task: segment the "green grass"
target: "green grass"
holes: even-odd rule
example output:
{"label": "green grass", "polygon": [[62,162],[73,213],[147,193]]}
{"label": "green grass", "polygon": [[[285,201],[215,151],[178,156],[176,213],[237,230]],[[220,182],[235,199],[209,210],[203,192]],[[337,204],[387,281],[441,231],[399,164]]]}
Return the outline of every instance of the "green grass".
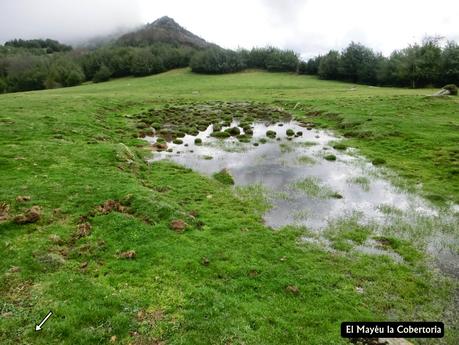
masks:
{"label": "green grass", "polygon": [[212,174],[213,178],[223,184],[228,185],[234,185],[234,180],[232,176],[229,172],[228,170],[224,169],[219,172]]}
{"label": "green grass", "polygon": [[[349,92],[350,84],[320,81],[313,78],[280,73],[250,72],[217,76],[192,75],[188,70],[178,70],[146,78],[127,78],[104,83],[47,91],[0,95],[0,201],[9,205],[11,217],[37,204],[43,211],[42,218],[35,224],[17,225],[10,221],[0,222],[0,344],[83,344],[108,343],[116,335],[116,343],[127,344],[347,344],[339,335],[340,322],[352,320],[441,320],[453,285],[429,270],[422,259],[398,264],[389,259],[361,254],[331,253],[297,239],[304,234],[302,229],[288,228],[274,231],[263,226],[262,213],[267,207],[259,190],[240,191],[181,167],[165,162],[148,165],[144,160],[150,156],[149,144],[138,139],[139,129],[135,116],[150,109],[179,102],[234,101],[259,101],[291,109],[298,103],[295,116],[351,134],[347,143],[372,159],[384,156],[387,166],[404,176],[412,185],[422,181],[425,194],[440,195],[446,200],[458,200],[457,165],[457,99],[426,99],[422,95],[431,91],[358,87],[357,91]],[[411,245],[391,238],[389,246],[414,258],[419,255]],[[97,208],[107,200],[120,201],[123,212],[100,212]],[[75,234],[81,221],[91,223],[91,234],[78,238]],[[34,326],[51,310],[55,312],[39,334],[34,332]],[[445,343],[453,344],[457,335],[447,319]],[[179,220],[187,224],[183,232],[173,231],[170,223]],[[361,241],[362,232],[345,234],[350,241]],[[131,250],[137,254],[134,259],[124,259],[119,254]],[[21,203],[15,200],[18,195],[29,195],[32,200]],[[286,290],[288,286],[298,287],[298,295]],[[364,288],[365,294],[355,293],[356,286]]]}

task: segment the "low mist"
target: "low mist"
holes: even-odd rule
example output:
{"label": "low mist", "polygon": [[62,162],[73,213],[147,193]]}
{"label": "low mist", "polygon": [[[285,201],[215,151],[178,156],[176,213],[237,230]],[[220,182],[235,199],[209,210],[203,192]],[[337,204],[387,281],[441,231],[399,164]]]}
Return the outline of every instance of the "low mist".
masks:
{"label": "low mist", "polygon": [[15,38],[29,39],[40,38],[52,38],[63,42],[75,44],[92,38],[115,34],[126,31],[141,24],[140,8],[137,0],[82,0],[69,2],[60,0],[16,0],[12,1],[0,1],[0,44]]}

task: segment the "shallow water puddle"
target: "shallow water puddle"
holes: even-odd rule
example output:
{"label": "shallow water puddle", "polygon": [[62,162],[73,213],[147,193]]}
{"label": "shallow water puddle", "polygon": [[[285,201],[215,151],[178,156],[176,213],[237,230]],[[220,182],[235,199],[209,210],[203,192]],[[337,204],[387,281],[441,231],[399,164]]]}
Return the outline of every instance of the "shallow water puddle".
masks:
{"label": "shallow water puddle", "polygon": [[[254,124],[253,138],[250,143],[242,143],[233,137],[223,140],[210,137],[212,126],[195,136],[187,135],[183,138],[183,144],[168,143],[168,147],[174,152],[155,152],[152,161],[164,159],[169,159],[207,175],[212,174],[226,168],[232,175],[237,185],[261,184],[268,190],[273,207],[265,216],[266,224],[275,228],[291,224],[300,224],[315,229],[325,227],[331,220],[359,212],[364,220],[384,222],[389,220],[388,213],[411,210],[429,215],[437,213],[420,198],[399,191],[388,182],[373,175],[377,171],[371,164],[352,154],[333,149],[328,143],[340,140],[325,131],[307,130],[292,121],[287,123],[270,125],[259,123]],[[264,144],[260,143],[266,136],[267,130],[276,131],[276,139],[270,139]],[[302,136],[294,137],[288,140],[286,129],[292,129],[295,133],[302,132]],[[324,159],[328,155],[336,155],[335,162]],[[194,144],[194,138],[202,138],[203,145]],[[152,143],[156,143],[156,137],[146,137]],[[233,122],[231,127],[236,126],[238,122]]]}
{"label": "shallow water puddle", "polygon": [[[378,169],[351,149],[339,150],[332,147],[340,139],[325,131],[305,128],[294,122],[273,123],[253,123],[253,136],[249,143],[241,143],[235,138],[219,139],[209,136],[213,131],[212,125],[195,136],[185,135],[182,144],[168,143],[169,152],[155,152],[151,161],[168,159],[207,175],[226,169],[231,173],[237,186],[260,184],[266,189],[272,208],[263,216],[267,225],[276,228],[291,224],[305,226],[319,233],[336,220],[357,215],[359,222],[386,226],[399,223],[401,219],[408,223],[414,223],[420,218],[441,218],[440,212],[418,196],[406,193],[398,189],[382,177]],[[363,252],[380,254],[381,250],[372,248],[371,244],[355,248]],[[275,131],[276,137],[269,139],[266,135],[267,131]],[[152,144],[156,143],[157,137],[145,137]],[[230,126],[222,129],[238,126],[239,122],[233,121]],[[292,130],[296,135],[287,136],[287,130]],[[202,144],[195,144],[196,137],[202,139]]]}

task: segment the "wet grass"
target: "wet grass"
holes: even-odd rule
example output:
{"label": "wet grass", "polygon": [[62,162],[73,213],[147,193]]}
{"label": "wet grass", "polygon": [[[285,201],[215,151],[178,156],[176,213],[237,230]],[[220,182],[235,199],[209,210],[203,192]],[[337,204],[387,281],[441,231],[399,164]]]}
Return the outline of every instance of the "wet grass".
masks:
{"label": "wet grass", "polygon": [[347,180],[347,183],[360,185],[359,186],[365,191],[369,191],[370,189],[370,180],[368,177],[364,176],[356,176],[358,177],[354,177]]}
{"label": "wet grass", "polygon": [[298,162],[301,164],[307,165],[311,165],[315,163],[316,162],[312,157],[305,155],[301,155],[303,156],[298,157]]}
{"label": "wet grass", "polygon": [[[423,182],[426,193],[441,195],[447,200],[454,200],[459,193],[453,170],[456,158],[455,99],[427,100],[421,97],[427,91],[360,87],[353,93],[346,92],[350,85],[281,73],[247,72],[233,75],[211,76],[195,75],[184,69],[145,78],[127,78],[105,83],[45,91],[0,95],[0,168],[2,216],[0,231],[0,344],[229,344],[347,344],[339,335],[340,322],[354,320],[444,320],[446,324],[445,344],[455,344],[454,323],[443,318],[453,285],[433,272],[419,258],[398,265],[389,259],[361,254],[331,253],[315,245],[301,242],[303,230],[290,227],[275,231],[265,227],[261,218],[266,206],[262,193],[250,190],[241,193],[229,186],[168,162],[146,163],[151,154],[148,142],[138,139],[154,127],[167,142],[206,127],[209,122],[232,120],[203,110],[202,104],[256,102],[261,107],[292,109],[299,102],[294,115],[348,133],[351,147],[357,147],[371,159],[384,156],[388,165],[414,183]],[[409,225],[397,224],[383,235],[389,239],[387,243],[407,257],[410,250],[418,250],[406,239],[400,239],[400,233],[410,236],[440,227],[453,234],[457,231],[451,223],[425,220]],[[41,207],[42,217],[35,223],[19,225],[10,220],[35,205]],[[51,309],[54,313],[40,334],[34,332],[34,326]],[[347,243],[357,243],[362,233],[345,233]],[[258,116],[254,113],[240,115],[247,121]],[[16,200],[17,196],[31,196],[29,201]],[[363,287],[364,294],[356,293],[356,287]]]}
{"label": "wet grass", "polygon": [[291,143],[283,142],[279,144],[279,146],[282,154],[283,153],[289,153],[293,151],[294,149],[293,145]]}
{"label": "wet grass", "polygon": [[336,161],[337,157],[333,154],[328,154],[324,156],[324,159],[328,161]]}
{"label": "wet grass", "polygon": [[292,184],[291,187],[295,190],[300,191],[313,198],[325,199],[330,198],[342,198],[342,196],[338,193],[322,183],[319,178],[313,177],[308,177]]}
{"label": "wet grass", "polygon": [[400,209],[388,204],[382,204],[378,206],[378,210],[387,215],[403,216],[403,211],[401,210]]}
{"label": "wet grass", "polygon": [[213,178],[223,184],[228,185],[234,185],[234,180],[228,170],[224,169],[214,174],[213,173]]}

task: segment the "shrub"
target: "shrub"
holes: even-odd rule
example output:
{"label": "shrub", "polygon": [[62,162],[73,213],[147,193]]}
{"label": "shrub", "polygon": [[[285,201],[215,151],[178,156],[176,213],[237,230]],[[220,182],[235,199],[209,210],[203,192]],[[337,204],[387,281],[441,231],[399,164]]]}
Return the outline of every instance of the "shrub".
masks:
{"label": "shrub", "polygon": [[9,61],[7,69],[7,77],[8,91],[12,91],[14,92],[18,91],[37,90],[45,88],[45,82],[47,78],[48,70],[46,61],[43,57],[28,55],[24,55]]}
{"label": "shrub", "polygon": [[97,83],[107,81],[109,80],[112,74],[111,70],[105,65],[101,65],[101,66],[97,72],[95,74],[93,80],[94,83]]}
{"label": "shrub", "polygon": [[5,92],[7,88],[7,84],[5,80],[1,78],[0,79],[0,93],[1,93]]}
{"label": "shrub", "polygon": [[458,87],[454,84],[447,84],[449,85],[445,85],[442,89],[448,90],[449,91],[451,95],[458,95]]}
{"label": "shrub", "polygon": [[81,84],[84,80],[85,77],[81,69],[82,68],[80,68],[70,71],[70,72],[65,79],[64,84],[66,86],[75,86]]}

